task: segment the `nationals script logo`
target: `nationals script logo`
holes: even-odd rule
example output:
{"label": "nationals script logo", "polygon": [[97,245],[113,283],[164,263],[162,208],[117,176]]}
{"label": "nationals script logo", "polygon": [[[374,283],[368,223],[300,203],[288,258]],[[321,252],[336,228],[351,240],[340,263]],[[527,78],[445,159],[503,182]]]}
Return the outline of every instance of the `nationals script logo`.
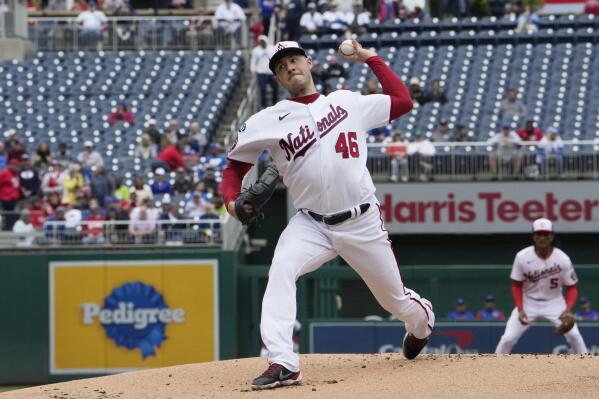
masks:
{"label": "nationals script logo", "polygon": [[[279,142],[280,147],[284,150],[287,161],[291,160],[292,156],[294,160],[299,157],[304,156],[307,151],[317,140],[315,136],[315,132],[310,130],[308,124],[300,127],[297,136],[293,133],[289,133],[286,139],[281,139]],[[316,123],[321,139],[348,116],[348,112],[340,106],[329,105],[330,112]]]}
{"label": "nationals script logo", "polygon": [[525,278],[532,282],[537,282],[541,279],[560,273],[562,269],[559,264],[554,264],[553,266],[542,270],[536,270],[532,272],[523,273]]}

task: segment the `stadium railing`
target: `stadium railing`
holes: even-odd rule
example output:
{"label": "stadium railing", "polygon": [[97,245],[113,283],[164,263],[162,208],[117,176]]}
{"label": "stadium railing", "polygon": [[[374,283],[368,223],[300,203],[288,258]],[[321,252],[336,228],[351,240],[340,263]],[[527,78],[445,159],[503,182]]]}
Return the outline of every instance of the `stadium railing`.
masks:
{"label": "stadium railing", "polygon": [[[174,246],[190,245],[209,246],[221,246],[223,242],[223,228],[228,224],[226,219],[194,219],[143,221],[83,221],[74,223],[67,221],[46,221],[41,229],[26,233],[15,233],[8,231],[0,232],[0,247],[5,248],[15,247],[19,248],[79,246],[83,245],[96,247],[101,246],[155,245]],[[133,234],[130,228],[133,224],[139,229],[146,229],[144,233]]]}
{"label": "stadium railing", "polygon": [[224,50],[247,49],[250,44],[249,31],[246,21],[239,21],[241,25],[236,34],[225,33],[223,29],[218,27],[218,22],[214,16],[197,15],[199,16],[142,16],[108,17],[107,28],[101,33],[101,40],[97,41],[86,37],[77,26],[76,17],[29,17],[28,22],[29,26],[28,31],[29,39],[37,50],[43,51],[98,50],[110,51],[125,50],[178,50],[219,49]]}
{"label": "stadium railing", "polygon": [[[497,147],[487,142],[434,142],[435,154],[431,156],[407,155],[408,144],[388,143],[368,143],[368,155],[367,165],[374,179],[379,181],[391,179],[393,158],[397,159],[397,181],[426,181],[430,180],[441,181],[504,180],[525,179],[537,180],[560,179],[599,179],[599,139],[593,140],[579,140],[563,141],[564,147],[562,158],[539,157],[539,142],[524,142],[508,151],[498,151]],[[496,170],[491,169],[492,156],[496,157]],[[402,145],[406,146],[403,150],[398,150]]]}

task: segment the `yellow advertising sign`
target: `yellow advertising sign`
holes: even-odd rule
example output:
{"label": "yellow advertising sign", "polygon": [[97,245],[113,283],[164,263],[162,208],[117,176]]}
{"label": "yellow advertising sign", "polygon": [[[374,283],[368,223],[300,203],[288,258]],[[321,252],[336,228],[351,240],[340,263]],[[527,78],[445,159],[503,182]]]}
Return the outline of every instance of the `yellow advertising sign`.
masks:
{"label": "yellow advertising sign", "polygon": [[50,262],[50,374],[95,374],[217,360],[219,356],[218,349],[218,269],[216,260],[172,260],[174,261]]}

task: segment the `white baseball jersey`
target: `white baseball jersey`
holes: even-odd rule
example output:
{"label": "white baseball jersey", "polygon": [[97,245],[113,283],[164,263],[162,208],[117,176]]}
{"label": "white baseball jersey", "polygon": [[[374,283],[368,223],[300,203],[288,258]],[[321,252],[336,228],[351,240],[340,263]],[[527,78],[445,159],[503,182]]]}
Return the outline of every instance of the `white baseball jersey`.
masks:
{"label": "white baseball jersey", "polygon": [[289,100],[284,100],[255,114],[240,127],[237,138],[228,155],[232,159],[253,164],[265,148],[269,150],[297,209],[307,209],[323,214],[330,214],[346,210],[365,202],[374,197],[375,187],[366,165],[367,151],[367,131],[385,125],[389,122],[390,97],[386,95],[365,95],[345,90],[337,90],[326,96],[321,95],[313,103],[305,104]]}
{"label": "white baseball jersey", "polygon": [[535,253],[534,246],[530,246],[518,252],[515,258],[510,277],[510,279],[523,282],[523,295],[532,299],[544,301],[553,299],[562,296],[562,286],[568,286],[576,284],[578,280],[570,259],[564,252],[557,248],[553,248],[551,255],[546,259],[542,259]]}

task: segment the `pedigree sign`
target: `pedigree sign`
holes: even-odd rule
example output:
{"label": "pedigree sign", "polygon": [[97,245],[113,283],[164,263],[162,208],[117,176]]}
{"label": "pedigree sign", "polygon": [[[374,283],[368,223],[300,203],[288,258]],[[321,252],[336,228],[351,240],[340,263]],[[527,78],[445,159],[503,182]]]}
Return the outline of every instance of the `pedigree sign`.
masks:
{"label": "pedigree sign", "polygon": [[218,360],[219,356],[218,275],[217,260],[170,260],[90,261],[50,262],[50,374],[101,374],[144,368],[159,367]]}
{"label": "pedigree sign", "polygon": [[500,183],[430,183],[378,184],[376,195],[380,202],[386,227],[392,234],[414,234],[515,233],[525,233],[531,231],[531,224],[536,218],[544,217],[553,221],[557,232],[599,232],[599,184],[591,182],[502,182]]}

